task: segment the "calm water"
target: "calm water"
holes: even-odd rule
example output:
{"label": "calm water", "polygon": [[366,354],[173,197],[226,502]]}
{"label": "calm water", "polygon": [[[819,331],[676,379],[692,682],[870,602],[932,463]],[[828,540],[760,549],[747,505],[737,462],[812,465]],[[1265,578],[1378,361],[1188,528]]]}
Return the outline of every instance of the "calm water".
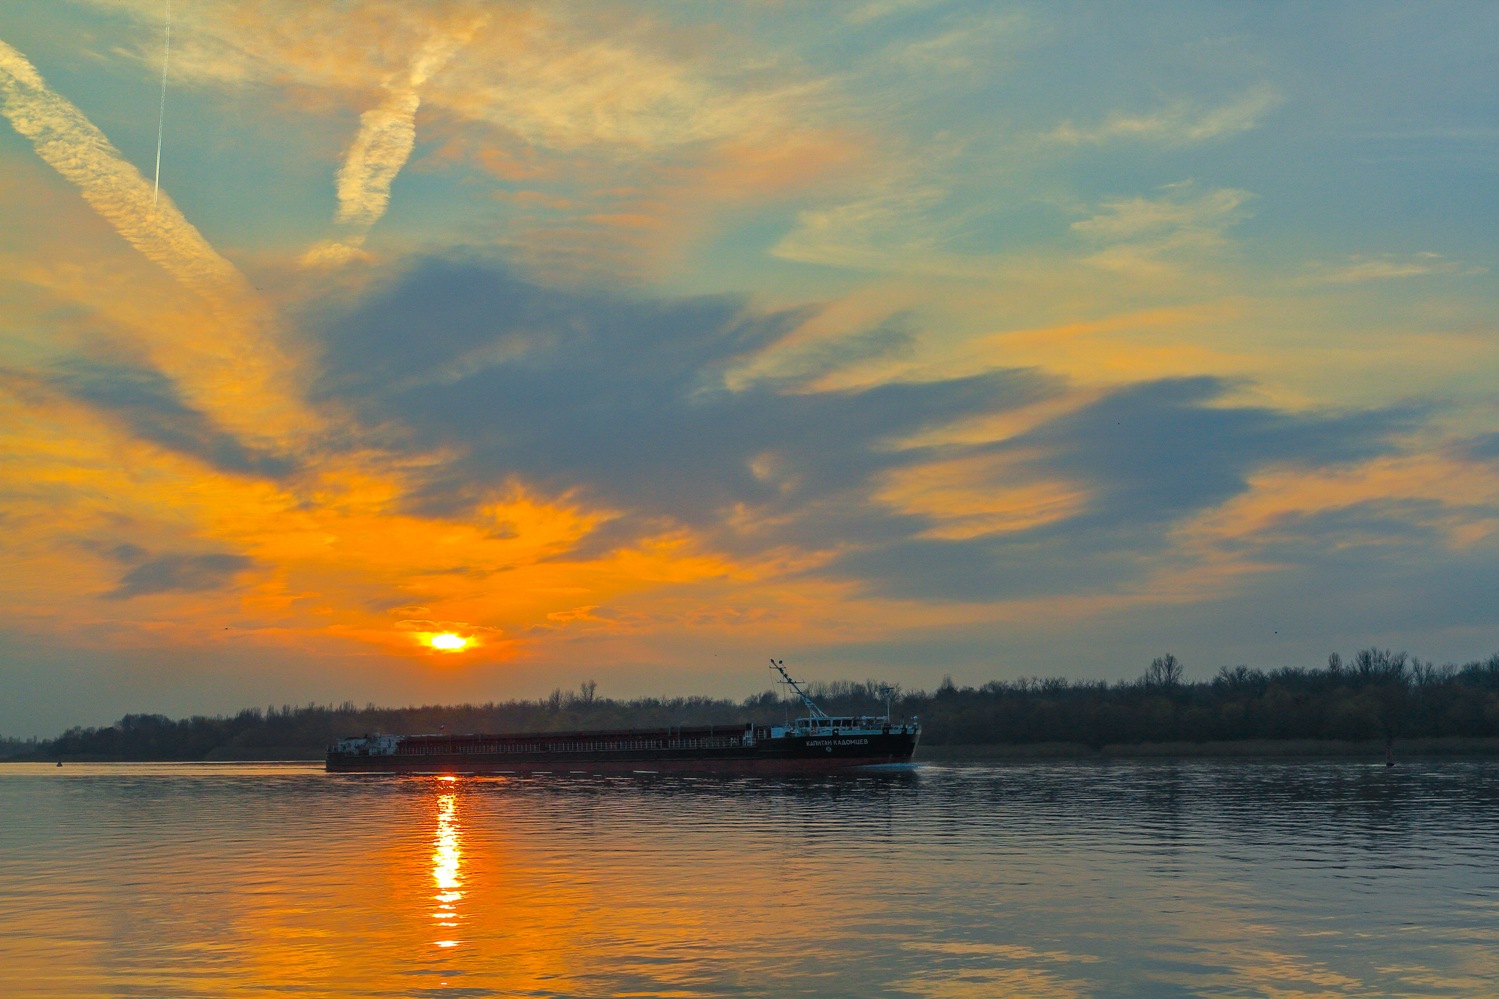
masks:
{"label": "calm water", "polygon": [[1406,762],[1393,770],[1359,761],[923,764],[910,772],[810,780],[562,777],[454,779],[328,776],[309,766],[228,765],[0,766],[0,996],[914,996],[925,997],[1224,996],[1499,996],[1499,764],[1483,761]]}

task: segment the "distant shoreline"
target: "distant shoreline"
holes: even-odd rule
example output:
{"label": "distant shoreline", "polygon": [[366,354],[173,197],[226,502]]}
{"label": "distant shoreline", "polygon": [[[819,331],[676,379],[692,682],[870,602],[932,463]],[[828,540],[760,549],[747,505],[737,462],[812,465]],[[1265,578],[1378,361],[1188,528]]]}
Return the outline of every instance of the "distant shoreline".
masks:
{"label": "distant shoreline", "polygon": [[[1289,740],[1246,740],[1195,742],[1156,742],[1106,745],[1101,748],[1070,742],[1003,744],[920,745],[914,762],[946,762],[950,761],[1139,758],[1218,758],[1363,757],[1383,760],[1386,746],[1383,740],[1354,741],[1297,739]],[[221,747],[198,760],[95,755],[17,757],[0,759],[0,763],[52,763],[59,759],[66,763],[137,763],[154,762],[191,763],[237,762],[296,763],[322,762],[323,752],[305,747],[232,751]],[[1480,757],[1499,756],[1499,738],[1436,737],[1393,740],[1395,758],[1446,756]]]}
{"label": "distant shoreline", "polygon": [[[1146,757],[1383,756],[1387,738],[1397,734],[1396,755],[1499,755],[1499,651],[1483,660],[1438,666],[1400,653],[1370,647],[1345,662],[1334,653],[1324,668],[1279,667],[1268,672],[1243,666],[1221,668],[1210,680],[1188,682],[1173,655],[1159,657],[1139,680],[1114,682],[1030,678],[959,687],[946,677],[936,691],[900,691],[873,680],[813,683],[808,693],[831,717],[882,714],[921,721],[923,739],[917,759],[992,759]],[[320,760],[327,745],[352,734],[572,732],[693,725],[777,724],[793,708],[772,689],[741,701],[698,696],[615,699],[598,697],[592,680],[570,693],[558,688],[542,699],[393,708],[340,704],[245,708],[234,714],[180,718],[132,712],[108,727],[72,728],[52,739],[0,738],[0,756],[38,760]]]}
{"label": "distant shoreline", "polygon": [[[916,753],[915,761],[1061,759],[1211,757],[1358,757],[1384,758],[1386,746],[1383,740],[1357,741],[1294,739],[1290,740],[1251,740],[1109,744],[1099,748],[1079,743],[1059,742],[1010,744],[920,745]],[[1393,751],[1396,758],[1426,756],[1499,756],[1499,738],[1449,737],[1394,739]]]}

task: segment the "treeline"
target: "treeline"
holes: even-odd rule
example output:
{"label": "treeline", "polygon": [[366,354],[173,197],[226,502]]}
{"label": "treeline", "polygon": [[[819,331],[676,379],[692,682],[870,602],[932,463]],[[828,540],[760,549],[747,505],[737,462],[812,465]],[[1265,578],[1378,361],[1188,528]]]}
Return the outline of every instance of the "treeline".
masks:
{"label": "treeline", "polygon": [[947,682],[934,693],[902,702],[921,706],[928,740],[935,744],[966,744],[1068,742],[1093,747],[1147,743],[1265,740],[1335,740],[1356,741],[1454,737],[1499,738],[1499,654],[1463,665],[1438,665],[1386,650],[1366,649],[1346,662],[1334,653],[1325,668],[1283,668],[1266,671],[1241,666],[1221,668],[1209,681],[1186,682],[1181,664],[1170,654],[1156,660],[1138,681],[1112,684],[1048,679],[990,682],[979,688],[958,688]]}
{"label": "treeline", "polygon": [[[934,692],[903,692],[874,681],[813,683],[808,690],[829,714],[883,714],[888,690],[897,717],[919,716],[928,745],[974,745],[1067,743],[1099,749],[1108,745],[1259,740],[1376,740],[1455,737],[1499,738],[1499,652],[1483,661],[1441,665],[1371,647],[1345,661],[1334,653],[1325,667],[1264,670],[1226,666],[1209,680],[1187,682],[1182,664],[1171,654],[1156,659],[1138,680],[1115,682],[1031,678],[960,688],[947,679]],[[15,758],[174,760],[316,758],[336,738],[361,733],[502,732],[779,722],[802,711],[772,690],[740,702],[702,697],[619,700],[598,697],[591,681],[575,692],[554,691],[547,698],[472,705],[392,708],[311,705],[245,709],[236,715],[174,719],[152,714],[133,714],[106,728],[74,728],[52,740],[0,740],[0,752]]]}
{"label": "treeline", "polygon": [[0,737],[0,759],[27,758],[35,755],[45,747],[42,741],[35,738],[23,739]]}
{"label": "treeline", "polygon": [[370,733],[394,734],[539,731],[739,723],[780,717],[778,696],[772,691],[740,702],[703,697],[645,698],[623,701],[595,697],[591,680],[577,692],[554,691],[547,698],[470,705],[384,708],[369,704],[361,709],[352,703],[243,709],[233,716],[197,716],[176,720],[157,714],[128,714],[108,728],[73,728],[54,739],[37,741],[28,757],[182,761],[213,759],[288,759],[321,757],[329,744],[341,737]]}

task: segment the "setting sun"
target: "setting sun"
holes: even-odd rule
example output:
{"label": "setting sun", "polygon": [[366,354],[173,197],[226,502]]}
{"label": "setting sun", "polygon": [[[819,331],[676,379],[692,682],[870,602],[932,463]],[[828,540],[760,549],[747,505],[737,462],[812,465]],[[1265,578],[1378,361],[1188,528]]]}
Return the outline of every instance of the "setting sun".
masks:
{"label": "setting sun", "polygon": [[469,639],[454,633],[442,633],[433,636],[429,639],[429,643],[432,647],[441,651],[462,651],[469,643]]}

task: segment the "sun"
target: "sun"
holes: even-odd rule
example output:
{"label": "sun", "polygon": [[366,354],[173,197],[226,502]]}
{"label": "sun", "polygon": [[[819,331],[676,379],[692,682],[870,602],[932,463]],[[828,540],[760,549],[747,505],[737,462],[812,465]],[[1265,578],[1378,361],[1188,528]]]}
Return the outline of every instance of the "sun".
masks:
{"label": "sun", "polygon": [[470,639],[450,632],[432,635],[428,640],[429,644],[438,651],[452,652],[460,651],[469,645]]}

